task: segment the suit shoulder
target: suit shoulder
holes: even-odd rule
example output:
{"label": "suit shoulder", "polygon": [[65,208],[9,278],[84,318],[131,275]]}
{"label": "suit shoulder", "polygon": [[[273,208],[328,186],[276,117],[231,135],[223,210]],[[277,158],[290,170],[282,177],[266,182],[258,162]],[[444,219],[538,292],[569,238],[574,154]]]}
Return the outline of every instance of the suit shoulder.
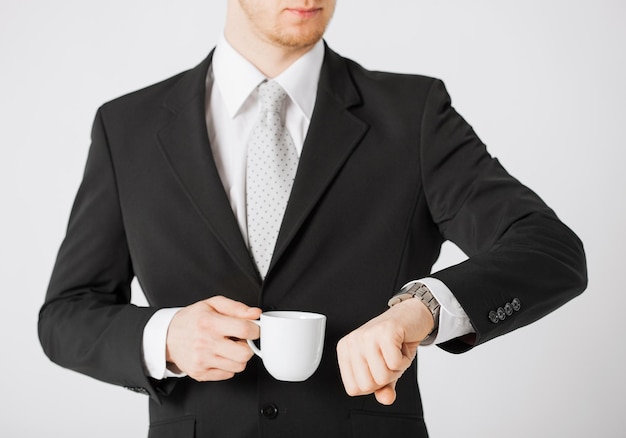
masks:
{"label": "suit shoulder", "polygon": [[353,84],[362,101],[365,105],[370,104],[374,107],[396,108],[405,111],[409,109],[419,112],[429,101],[438,102],[449,102],[449,97],[443,81],[437,78],[420,74],[413,74],[371,70],[365,68],[355,61],[345,58],[340,58],[350,78],[349,82]]}

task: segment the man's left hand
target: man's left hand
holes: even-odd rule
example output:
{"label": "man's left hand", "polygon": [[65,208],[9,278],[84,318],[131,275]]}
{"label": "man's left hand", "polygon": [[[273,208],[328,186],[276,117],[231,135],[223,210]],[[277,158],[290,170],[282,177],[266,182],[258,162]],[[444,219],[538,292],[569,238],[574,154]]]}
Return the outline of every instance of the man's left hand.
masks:
{"label": "man's left hand", "polygon": [[395,384],[412,362],[415,357],[418,345],[430,332],[434,325],[433,317],[427,306],[418,299],[409,299],[392,307],[382,314],[350,333],[340,340],[337,346],[338,361],[345,390],[351,396],[374,394],[379,403],[390,406],[396,399]]}

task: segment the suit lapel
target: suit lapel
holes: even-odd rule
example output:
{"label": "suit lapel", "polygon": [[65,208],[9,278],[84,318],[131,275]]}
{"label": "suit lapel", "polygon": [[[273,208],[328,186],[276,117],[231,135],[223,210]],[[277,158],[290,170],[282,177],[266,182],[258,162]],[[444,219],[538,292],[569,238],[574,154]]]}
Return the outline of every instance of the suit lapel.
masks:
{"label": "suit lapel", "polygon": [[[177,85],[163,103],[170,113],[169,122],[160,130],[158,136],[161,148],[173,171],[187,195],[209,228],[244,273],[254,282],[259,282],[260,278],[243,239],[218,173],[212,154],[206,129],[205,110],[205,88],[206,74],[212,58],[212,53],[203,63],[181,76]],[[290,199],[285,213],[268,276],[296,235],[302,225],[334,178],[367,131],[368,125],[353,115],[348,108],[360,103],[360,96],[350,77],[345,60],[326,47],[325,58],[320,77],[315,108],[302,152]]]}
{"label": "suit lapel", "polygon": [[354,116],[348,109],[360,103],[360,96],[351,79],[344,59],[326,47],[325,59],[322,68],[315,107],[300,159],[296,176],[268,274],[277,263],[322,195],[327,189],[345,162],[359,143],[368,128],[367,124]]}
{"label": "suit lapel", "polygon": [[172,93],[166,98],[165,105],[171,113],[170,122],[159,132],[158,137],[162,150],[188,197],[215,236],[243,271],[256,283],[260,280],[243,239],[226,194],[213,158],[206,128],[205,111],[205,88],[206,76],[212,57],[212,53],[205,61],[192,70],[183,74]]}

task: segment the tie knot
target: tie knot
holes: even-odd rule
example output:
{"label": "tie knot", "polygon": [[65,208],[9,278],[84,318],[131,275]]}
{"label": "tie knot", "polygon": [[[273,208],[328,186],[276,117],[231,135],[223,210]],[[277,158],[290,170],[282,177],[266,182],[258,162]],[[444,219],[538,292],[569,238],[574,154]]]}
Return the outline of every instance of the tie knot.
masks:
{"label": "tie knot", "polygon": [[259,85],[259,94],[261,106],[264,111],[268,111],[280,113],[284,100],[287,94],[283,88],[275,81],[265,81]]}

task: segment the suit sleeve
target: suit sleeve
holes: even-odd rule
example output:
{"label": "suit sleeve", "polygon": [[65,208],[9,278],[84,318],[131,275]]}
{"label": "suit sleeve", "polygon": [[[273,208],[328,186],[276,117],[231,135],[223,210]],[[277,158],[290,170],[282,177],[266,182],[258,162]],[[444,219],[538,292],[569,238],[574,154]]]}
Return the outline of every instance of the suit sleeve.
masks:
{"label": "suit sleeve", "polygon": [[83,178],[70,217],[67,233],[58,254],[44,304],[39,315],[39,336],[43,349],[50,359],[60,365],[103,381],[155,394],[155,390],[144,373],[141,356],[142,337],[144,326],[156,309],[140,308],[130,304],[130,283],[134,275],[124,230],[122,214],[118,200],[116,181],[101,113],[99,111],[92,130],[92,142]]}
{"label": "suit sleeve", "polygon": [[[553,211],[533,192],[507,173],[497,159],[491,157],[473,130],[453,108],[443,83],[436,81],[429,92],[422,122],[421,155],[423,184],[429,209],[444,238],[457,244],[469,257],[468,261],[432,274],[448,286],[468,315],[476,332],[475,346],[479,344],[531,323],[551,312],[582,292],[587,284],[586,263],[582,244],[575,234],[559,220]],[[440,345],[444,349],[454,352],[462,352],[472,347],[457,339]]]}

